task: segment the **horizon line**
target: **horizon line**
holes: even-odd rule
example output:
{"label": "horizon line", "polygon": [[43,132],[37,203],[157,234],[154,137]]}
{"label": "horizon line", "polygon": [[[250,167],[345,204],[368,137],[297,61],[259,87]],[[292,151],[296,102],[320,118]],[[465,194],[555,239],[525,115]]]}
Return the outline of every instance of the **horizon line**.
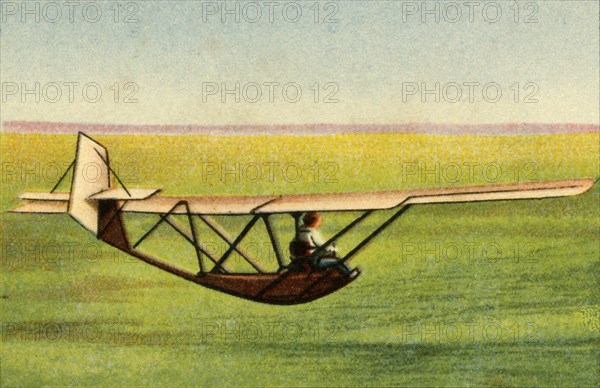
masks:
{"label": "horizon line", "polygon": [[375,124],[346,124],[324,123],[292,124],[229,124],[213,125],[191,124],[114,124],[63,122],[29,121],[14,120],[0,123],[3,133],[40,134],[75,134],[79,132],[84,132],[92,134],[121,135],[144,134],[167,135],[221,135],[225,136],[248,135],[319,135],[374,133],[405,133],[439,135],[508,135],[593,133],[600,132],[600,125],[596,124],[570,123],[529,123],[523,122],[488,124],[417,123]]}

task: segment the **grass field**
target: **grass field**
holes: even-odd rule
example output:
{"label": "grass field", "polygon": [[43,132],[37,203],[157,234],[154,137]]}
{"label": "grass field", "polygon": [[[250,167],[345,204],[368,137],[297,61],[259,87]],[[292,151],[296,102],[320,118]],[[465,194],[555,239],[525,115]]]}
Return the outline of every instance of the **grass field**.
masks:
{"label": "grass field", "polygon": [[[257,304],[198,287],[130,258],[99,242],[66,215],[44,216],[6,214],[18,202],[14,198],[24,190],[49,190],[74,157],[75,135],[2,135],[1,233],[2,237],[2,339],[0,379],[1,386],[78,385],[250,385],[324,385],[596,386],[600,383],[599,186],[580,196],[546,200],[421,206],[412,208],[353,261],[364,271],[356,282],[328,297],[305,305],[282,307]],[[398,134],[340,135],[315,137],[95,136],[109,150],[113,167],[129,187],[162,187],[166,195],[241,194],[328,192],[467,185],[532,180],[599,177],[599,134],[589,134],[518,136],[435,136]],[[147,241],[147,249],[194,269],[193,252],[164,227],[159,238]],[[256,233],[245,244],[269,265],[274,266],[274,257],[267,253],[264,234]],[[354,215],[328,215],[322,230],[329,236]],[[291,237],[290,216],[278,216],[275,227],[284,242]],[[127,217],[134,238],[155,219]],[[363,236],[389,214],[383,213],[364,223],[353,236]],[[229,220],[228,226],[239,231],[245,217]],[[218,251],[224,249],[213,236],[206,239]],[[347,250],[353,241],[348,237],[338,245]]]}

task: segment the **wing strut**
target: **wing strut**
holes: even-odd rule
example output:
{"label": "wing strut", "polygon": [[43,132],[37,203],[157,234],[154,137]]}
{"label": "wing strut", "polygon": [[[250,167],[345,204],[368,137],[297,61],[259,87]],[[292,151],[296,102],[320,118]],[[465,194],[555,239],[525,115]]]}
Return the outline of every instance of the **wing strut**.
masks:
{"label": "wing strut", "polygon": [[317,255],[327,248],[327,247],[335,242],[339,238],[349,231],[355,226],[369,216],[373,211],[373,210],[366,211],[353,221],[332,237],[314,251],[311,255]]}
{"label": "wing strut", "polygon": [[342,258],[341,263],[344,263],[350,259],[380,233],[384,230],[399,217],[411,206],[409,205],[405,205],[400,209],[392,216],[367,237],[364,239]]}

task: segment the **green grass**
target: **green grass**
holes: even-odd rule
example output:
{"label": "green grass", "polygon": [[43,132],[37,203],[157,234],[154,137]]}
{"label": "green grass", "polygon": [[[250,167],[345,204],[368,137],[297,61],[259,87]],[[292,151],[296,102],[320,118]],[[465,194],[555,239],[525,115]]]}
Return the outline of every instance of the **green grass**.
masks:
{"label": "green grass", "polygon": [[[66,215],[50,216],[19,215],[4,213],[18,202],[13,199],[25,189],[50,189],[54,183],[44,177],[40,165],[37,183],[33,174],[24,177],[14,171],[40,163],[68,163],[72,159],[75,137],[2,134],[3,179],[1,201],[2,267],[2,341],[0,379],[1,386],[76,385],[286,385],[386,385],[597,386],[599,382],[599,216],[598,185],[582,196],[546,200],[421,206],[412,208],[352,262],[364,271],[356,282],[324,299],[293,307],[263,305],[224,295],[175,278],[99,243]],[[112,162],[123,167],[135,160],[135,173],[128,173],[128,186],[163,187],[168,194],[246,194],[351,191],[486,183],[482,177],[454,182],[409,178],[398,173],[408,163],[495,162],[507,171],[512,164],[534,162],[534,180],[598,176],[598,134],[498,137],[472,136],[372,135],[255,138],[191,136],[97,137],[109,149]],[[282,179],[234,182],[203,178],[199,161],[281,162],[333,162],[338,166],[337,183],[305,178],[293,183]],[[143,248],[194,269],[193,252],[165,228]],[[327,215],[323,233],[330,235],[354,215]],[[284,242],[291,237],[289,216],[275,218],[276,230]],[[385,212],[365,221],[353,236],[364,236],[389,214]],[[127,216],[134,238],[152,219]],[[226,226],[239,231],[245,218],[231,219]],[[274,258],[261,249],[257,255],[273,267]],[[267,238],[258,232],[249,239],[261,245]],[[350,249],[351,236],[339,242],[342,249]],[[497,181],[514,181],[516,176],[506,173]]]}

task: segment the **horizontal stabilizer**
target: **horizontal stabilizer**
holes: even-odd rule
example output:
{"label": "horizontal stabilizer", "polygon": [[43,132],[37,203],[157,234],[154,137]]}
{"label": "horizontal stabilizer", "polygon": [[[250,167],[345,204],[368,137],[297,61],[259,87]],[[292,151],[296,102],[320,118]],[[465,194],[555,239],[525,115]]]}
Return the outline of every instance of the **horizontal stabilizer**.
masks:
{"label": "horizontal stabilizer", "polygon": [[50,201],[69,201],[69,193],[63,192],[56,193],[38,192],[26,192],[21,194],[18,198],[22,200]]}
{"label": "horizontal stabilizer", "polygon": [[24,204],[10,211],[14,213],[24,213],[47,214],[58,214],[67,213],[68,209],[68,202],[64,201],[33,201]]}
{"label": "horizontal stabilizer", "polygon": [[97,200],[143,200],[148,198],[154,195],[160,191],[160,189],[130,189],[126,190],[122,188],[112,188],[92,195],[88,197],[88,199]]}

